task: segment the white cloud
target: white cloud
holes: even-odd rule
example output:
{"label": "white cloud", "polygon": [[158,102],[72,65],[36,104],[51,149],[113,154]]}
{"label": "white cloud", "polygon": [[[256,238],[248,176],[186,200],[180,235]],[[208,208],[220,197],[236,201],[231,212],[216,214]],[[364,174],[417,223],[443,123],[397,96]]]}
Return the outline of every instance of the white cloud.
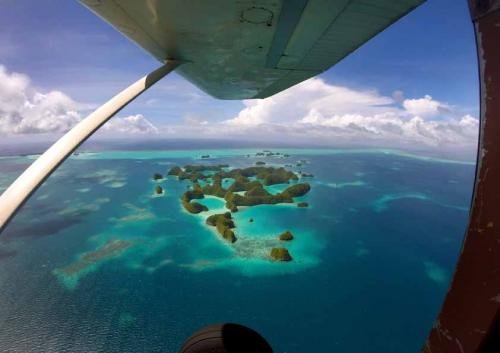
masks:
{"label": "white cloud", "polygon": [[407,99],[403,101],[403,106],[407,112],[413,115],[423,117],[434,117],[447,112],[450,111],[450,107],[447,105],[432,99],[432,97],[426,94],[423,98],[415,99]]}
{"label": "white cloud", "polygon": [[[215,121],[207,116],[198,113],[185,114],[177,125],[171,123],[167,126],[158,128],[141,114],[112,118],[102,129],[102,134],[151,134],[156,133],[174,137],[228,138],[251,140],[263,140],[334,145],[377,146],[392,147],[465,147],[471,149],[477,142],[479,120],[469,115],[460,114],[451,106],[427,95],[421,98],[404,98],[404,92],[396,91],[389,97],[372,90],[358,90],[330,84],[318,78],[313,78],[266,99],[243,101],[244,107],[230,119]],[[88,106],[75,101],[60,91],[41,93],[35,89],[26,75],[10,73],[0,64],[0,135],[6,135],[65,132],[83,118],[83,111],[88,110]],[[189,97],[178,102],[190,101]]]}
{"label": "white cloud", "polygon": [[113,118],[104,125],[102,129],[104,131],[115,133],[130,134],[145,134],[158,133],[158,129],[148,120],[141,114],[137,114],[122,118]]}
{"label": "white cloud", "polygon": [[469,115],[460,116],[447,104],[438,101],[427,95],[417,99],[404,99],[404,92],[398,91],[391,97],[381,95],[375,91],[361,91],[339,86],[331,85],[318,78],[313,78],[274,96],[263,100],[245,101],[245,107],[235,117],[222,122],[228,132],[241,135],[257,133],[260,138],[264,136],[275,139],[293,137],[303,142],[319,142],[331,144],[347,144],[401,147],[410,145],[427,147],[448,146],[475,146],[477,141],[479,120]]}
{"label": "white cloud", "polygon": [[322,127],[321,135],[340,138],[349,139],[353,142],[382,142],[386,145],[398,145],[410,143],[434,146],[449,144],[474,144],[477,139],[478,125],[478,120],[468,115],[457,119],[427,121],[418,116],[414,116],[408,119],[403,116],[394,113],[378,114],[371,116],[354,115],[350,114],[325,117],[313,110],[309,115],[299,121],[311,129]]}
{"label": "white cloud", "polygon": [[79,105],[70,98],[59,91],[53,91],[43,94],[35,91],[31,86],[29,78],[25,75],[15,73],[9,74],[3,66],[0,66],[0,133],[4,134],[11,133],[18,134],[27,133],[52,132],[58,132],[65,131],[79,121],[80,117],[76,110]]}
{"label": "white cloud", "polygon": [[345,87],[330,85],[319,79],[310,79],[269,98],[261,100],[244,100],[245,108],[235,117],[225,122],[232,125],[257,125],[267,123],[291,122],[299,120],[314,110],[326,115],[341,114],[375,114],[394,110],[391,106],[394,102],[392,98],[382,96],[373,91],[357,91]]}
{"label": "white cloud", "polygon": [[[28,76],[16,73],[9,73],[4,66],[0,65],[0,135],[48,133],[61,133],[66,132],[82,119],[81,110],[88,110],[88,105],[77,102],[62,92],[58,91],[52,91],[45,93],[38,92],[32,85]],[[141,115],[134,115],[129,117],[112,119],[102,128],[109,133],[146,133],[157,132],[156,128],[145,118]]]}

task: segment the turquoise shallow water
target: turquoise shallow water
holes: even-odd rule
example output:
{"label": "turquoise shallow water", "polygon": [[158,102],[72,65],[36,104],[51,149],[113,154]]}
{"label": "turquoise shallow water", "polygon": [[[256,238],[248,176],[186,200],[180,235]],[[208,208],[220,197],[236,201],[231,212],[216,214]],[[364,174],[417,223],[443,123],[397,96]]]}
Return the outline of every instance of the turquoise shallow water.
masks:
{"label": "turquoise shallow water", "polygon": [[[474,164],[413,155],[389,150],[350,150],[272,149],[292,155],[288,157],[255,157],[256,149],[193,151],[115,151],[79,154],[66,162],[35,194],[0,238],[0,347],[8,352],[176,352],[184,339],[193,331],[206,324],[226,321],[239,322],[255,328],[267,337],[277,352],[418,352],[441,303],[454,267],[467,219],[474,169]],[[222,242],[213,230],[204,225],[205,216],[223,210],[223,203],[217,198],[200,199],[211,211],[198,215],[190,215],[180,207],[179,198],[191,183],[170,177],[158,183],[164,187],[165,195],[153,196],[153,172],[165,173],[172,165],[228,163],[232,168],[253,165],[259,159],[270,165],[293,165],[292,170],[313,173],[311,193],[300,199],[309,203],[311,207],[302,209],[289,205],[263,205],[244,209],[234,215],[239,239],[233,246]],[[291,263],[271,263],[265,249],[277,245],[276,235],[289,228],[296,237],[287,246],[294,259]],[[0,158],[0,187],[4,189],[32,160],[33,156]],[[281,191],[287,185],[277,185],[267,188],[273,192]],[[200,160],[202,154],[209,154],[212,158]]]}

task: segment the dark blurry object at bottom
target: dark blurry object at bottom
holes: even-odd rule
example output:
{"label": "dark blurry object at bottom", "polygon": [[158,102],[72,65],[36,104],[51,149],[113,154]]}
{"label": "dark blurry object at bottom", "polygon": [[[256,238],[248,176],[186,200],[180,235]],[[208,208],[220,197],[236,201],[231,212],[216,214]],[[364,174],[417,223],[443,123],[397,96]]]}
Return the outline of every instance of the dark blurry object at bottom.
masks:
{"label": "dark blurry object at bottom", "polygon": [[271,347],[263,337],[255,331],[242,325],[229,323],[217,324],[207,326],[195,332],[186,340],[179,353],[272,353],[273,351]]}

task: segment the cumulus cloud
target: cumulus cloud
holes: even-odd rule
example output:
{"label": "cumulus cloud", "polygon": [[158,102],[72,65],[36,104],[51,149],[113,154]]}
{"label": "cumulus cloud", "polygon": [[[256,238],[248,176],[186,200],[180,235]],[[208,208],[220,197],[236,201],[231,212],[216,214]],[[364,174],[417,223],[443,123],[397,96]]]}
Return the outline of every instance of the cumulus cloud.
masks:
{"label": "cumulus cloud", "polygon": [[[83,118],[81,112],[88,109],[88,105],[77,102],[62,92],[58,91],[52,91],[45,93],[38,92],[33,86],[28,76],[17,73],[9,73],[5,67],[0,64],[0,135],[48,133],[63,133],[70,129]],[[143,115],[134,115],[123,118],[113,118],[102,128],[108,133],[146,133],[157,132],[156,128]]]}
{"label": "cumulus cloud", "polygon": [[389,97],[382,96],[373,91],[359,91],[340,86],[331,85],[320,79],[311,79],[264,100],[250,100],[244,101],[245,107],[237,116],[225,122],[231,125],[257,125],[267,123],[286,123],[299,120],[312,111],[319,111],[326,115],[339,114],[357,114],[370,115],[394,110],[393,109],[394,100]]}
{"label": "cumulus cloud", "polygon": [[434,117],[451,111],[450,107],[447,105],[435,100],[429,95],[425,95],[423,98],[415,99],[407,99],[403,101],[403,106],[407,112],[413,115],[423,117]]}
{"label": "cumulus cloud", "polygon": [[102,130],[107,131],[114,133],[131,134],[145,134],[158,133],[158,128],[155,126],[141,114],[137,114],[122,118],[113,118],[109,121],[103,126]]}
{"label": "cumulus cloud", "polygon": [[[313,78],[266,99],[243,101],[244,107],[230,119],[214,121],[201,114],[184,114],[179,123],[157,128],[142,114],[112,118],[102,129],[102,134],[156,134],[175,137],[200,137],[282,141],[287,142],[367,146],[400,147],[470,147],[476,145],[479,125],[478,119],[470,115],[459,114],[453,107],[430,96],[406,98],[403,91],[394,91],[389,97],[372,90],[361,90],[330,84],[319,78]],[[60,133],[68,130],[82,119],[89,106],[79,103],[60,91],[40,92],[35,89],[26,75],[10,73],[0,64],[0,135],[47,133]]]}
{"label": "cumulus cloud", "polygon": [[49,132],[61,132],[67,130],[81,119],[77,110],[79,105],[60,91],[52,91],[45,94],[35,91],[31,86],[29,78],[25,75],[14,73],[8,73],[4,66],[0,66],[0,133],[5,134],[11,133],[15,134]]}
{"label": "cumulus cloud", "polygon": [[235,117],[221,122],[232,134],[258,132],[259,136],[268,135],[276,138],[292,136],[303,141],[347,144],[389,146],[398,147],[411,145],[432,146],[453,146],[476,145],[479,123],[478,119],[469,115],[461,116],[448,104],[438,101],[427,95],[422,98],[404,99],[404,93],[396,90],[391,97],[381,95],[375,91],[362,91],[329,84],[318,78],[312,78],[272,97],[261,100],[245,101],[245,106]]}

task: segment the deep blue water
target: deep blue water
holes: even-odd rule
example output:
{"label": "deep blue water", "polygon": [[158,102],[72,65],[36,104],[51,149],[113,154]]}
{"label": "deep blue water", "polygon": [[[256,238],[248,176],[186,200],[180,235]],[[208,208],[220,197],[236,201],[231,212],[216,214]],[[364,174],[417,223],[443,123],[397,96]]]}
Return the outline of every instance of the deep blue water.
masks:
{"label": "deep blue water", "polygon": [[[177,352],[183,340],[199,327],[216,322],[237,322],[255,328],[270,341],[276,352],[288,353],[301,352],[419,352],[444,297],[458,254],[466,225],[475,165],[378,151],[287,150],[291,158],[261,157],[270,165],[294,164],[305,159],[303,166],[292,169],[313,173],[311,192],[303,198],[312,206],[304,210],[291,206],[259,206],[246,209],[236,214],[237,229],[242,235],[234,247],[228,246],[203,224],[205,216],[188,214],[180,208],[179,198],[190,183],[169,178],[161,183],[167,192],[161,197],[152,197],[154,171],[165,173],[172,165],[226,163],[233,167],[255,164],[254,150],[213,151],[117,152],[82,154],[67,161],[35,194],[0,237],[0,352]],[[73,277],[61,275],[61,269],[75,262],[85,253],[118,239],[130,241],[134,245],[114,257],[90,267]],[[294,259],[291,263],[273,263],[259,258],[266,242],[284,229],[291,229],[296,237],[288,247]],[[29,157],[0,158],[0,186],[5,187],[33,160]],[[204,199],[209,208],[220,207],[218,200]],[[201,155],[207,153],[213,158],[200,160]]]}

